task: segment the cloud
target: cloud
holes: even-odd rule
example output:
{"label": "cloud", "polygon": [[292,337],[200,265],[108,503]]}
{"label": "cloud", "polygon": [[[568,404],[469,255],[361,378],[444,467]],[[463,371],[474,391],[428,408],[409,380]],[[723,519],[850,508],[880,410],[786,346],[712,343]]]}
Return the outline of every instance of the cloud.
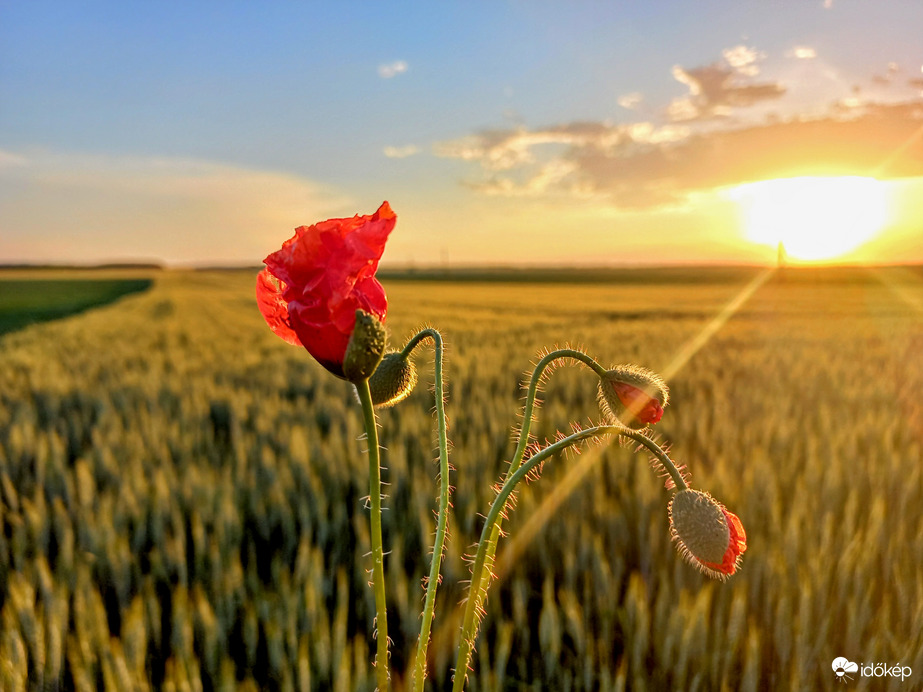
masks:
{"label": "cloud", "polygon": [[70,262],[96,261],[102,258],[141,257],[177,261],[257,263],[291,234],[294,227],[349,211],[352,206],[343,194],[292,174],[243,168],[218,162],[171,158],[124,157],[37,151],[19,157],[26,163],[12,167],[0,167],[0,184],[16,193],[0,207],[0,226],[5,230],[0,246],[0,258]]}
{"label": "cloud", "polygon": [[896,62],[889,62],[886,67],[884,74],[879,74],[873,75],[872,80],[873,83],[880,86],[886,86],[892,83],[897,75],[901,70]]}
{"label": "cloud", "polygon": [[695,68],[687,68],[677,65],[672,68],[672,76],[687,87],[689,92],[686,96],[673,100],[667,109],[667,117],[673,121],[703,120],[729,116],[735,108],[749,107],[760,102],[779,98],[787,91],[782,85],[771,82],[756,83],[749,80],[759,74],[759,63],[766,55],[748,47],[740,45],[723,51],[723,62]]}
{"label": "cloud", "polygon": [[796,59],[809,60],[814,59],[818,56],[814,48],[807,46],[795,46],[787,55]]}
{"label": "cloud", "polygon": [[406,158],[419,153],[419,148],[415,145],[406,145],[401,147],[391,146],[386,146],[383,150],[384,155],[389,158]]}
{"label": "cloud", "polygon": [[741,45],[726,49],[721,53],[726,63],[739,74],[747,76],[756,76],[759,72],[758,62],[765,58],[765,54],[758,52],[754,49]]}
{"label": "cloud", "polygon": [[439,144],[436,154],[480,163],[485,175],[481,180],[465,182],[467,186],[485,194],[515,196],[562,194],[579,197],[605,198],[616,207],[637,209],[682,203],[689,195],[752,181],[800,175],[872,175],[892,178],[923,176],[923,149],[916,145],[923,134],[923,104],[917,101],[893,104],[872,104],[833,112],[824,117],[774,121],[736,128],[696,130],[676,125],[658,127],[650,123],[622,125],[588,122],[573,123],[532,130],[495,130]]}
{"label": "cloud", "polygon": [[390,63],[379,65],[377,69],[378,73],[381,78],[388,79],[392,78],[407,71],[409,67],[408,63],[403,60],[397,60]]}
{"label": "cloud", "polygon": [[625,109],[632,110],[636,109],[643,101],[643,95],[638,92],[632,92],[618,97],[617,103]]}

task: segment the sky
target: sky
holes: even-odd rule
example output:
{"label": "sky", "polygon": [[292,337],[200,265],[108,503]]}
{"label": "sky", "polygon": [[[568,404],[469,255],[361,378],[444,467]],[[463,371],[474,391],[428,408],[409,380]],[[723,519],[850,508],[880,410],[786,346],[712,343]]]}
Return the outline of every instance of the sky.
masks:
{"label": "sky", "polygon": [[[257,264],[300,227],[328,218],[371,213],[387,199],[399,217],[382,266],[541,265],[612,265],[774,262],[779,240],[789,245],[810,236],[814,248],[840,248],[831,261],[887,263],[923,261],[923,98],[923,3],[918,0],[725,0],[626,2],[317,2],[0,0],[0,262],[87,263],[138,260],[182,265]],[[817,178],[872,178],[882,212],[873,215],[870,187],[797,185],[799,197],[753,182]],[[875,216],[876,228],[858,229],[855,243],[832,241],[847,232],[841,220]]]}

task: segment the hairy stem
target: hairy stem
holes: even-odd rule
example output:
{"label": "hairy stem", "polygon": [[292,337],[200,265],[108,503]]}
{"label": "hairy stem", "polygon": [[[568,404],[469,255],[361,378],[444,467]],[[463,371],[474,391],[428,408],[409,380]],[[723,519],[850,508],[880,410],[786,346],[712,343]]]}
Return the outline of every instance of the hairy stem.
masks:
{"label": "hairy stem", "polygon": [[[576,349],[565,348],[555,350],[542,357],[536,365],[531,376],[523,412],[523,418],[515,451],[505,478],[505,484],[511,480],[519,471],[529,443],[537,393],[546,369],[557,360],[567,358],[583,363],[601,377],[605,375],[606,369],[590,356]],[[463,632],[459,658],[461,662],[461,648],[467,647],[468,651],[465,657],[463,672],[467,673],[467,666],[477,629],[477,612],[481,605],[481,594],[486,594],[502,527],[502,510],[508,497],[506,494],[498,512],[498,515],[492,526],[485,524],[485,528],[490,527],[489,533],[483,534],[478,547],[479,552],[484,551],[483,561],[486,566],[478,575],[473,574],[469,589],[469,595],[463,618]],[[461,686],[454,689],[462,690],[464,678],[463,674]],[[459,669],[455,671],[457,678]]]}
{"label": "hairy stem", "polygon": [[372,581],[376,610],[376,634],[377,646],[375,663],[378,692],[385,692],[390,689],[388,653],[389,645],[384,571],[381,511],[381,487],[380,454],[377,426],[368,380],[364,379],[355,384],[362,407],[365,428],[367,433],[370,483],[370,536],[373,562],[372,571]]}
{"label": "hairy stem", "polygon": [[431,338],[435,343],[434,374],[435,383],[434,390],[438,433],[440,486],[437,526],[432,555],[430,572],[428,577],[420,633],[414,667],[413,690],[422,692],[427,668],[427,653],[434,613],[436,593],[440,579],[440,571],[447,528],[449,499],[449,472],[447,430],[444,403],[443,372],[443,343],[440,333],[433,329],[425,329],[416,335],[401,352],[406,357],[423,338]]}
{"label": "hairy stem", "polygon": [[678,469],[673,462],[660,446],[655,443],[652,439],[641,432],[626,427],[618,433],[623,436],[631,439],[643,446],[654,455],[670,475],[675,485],[677,490],[687,490],[688,486]]}
{"label": "hairy stem", "polygon": [[471,588],[466,606],[466,616],[463,623],[462,636],[456,661],[455,676],[453,683],[453,692],[462,692],[476,636],[475,614],[482,608],[491,571],[492,559],[487,556],[494,554],[497,546],[493,538],[495,529],[499,526],[503,510],[510,495],[518,484],[523,479],[539,464],[570,446],[582,441],[602,435],[622,433],[624,427],[619,425],[601,425],[577,432],[544,448],[519,466],[516,471],[509,475],[497,495],[487,515],[482,531],[472,569]]}

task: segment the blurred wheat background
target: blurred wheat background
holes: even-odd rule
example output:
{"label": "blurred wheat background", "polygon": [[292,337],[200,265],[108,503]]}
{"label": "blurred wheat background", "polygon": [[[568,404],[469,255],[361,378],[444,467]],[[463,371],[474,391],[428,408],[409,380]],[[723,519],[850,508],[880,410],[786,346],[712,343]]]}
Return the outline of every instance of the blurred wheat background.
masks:
{"label": "blurred wheat background", "polygon": [[[254,305],[252,272],[155,272],[152,288],[82,314],[9,332],[0,338],[0,690],[372,690],[372,599],[368,583],[367,473],[360,413],[350,386],[326,374],[307,354],[271,335]],[[750,540],[741,571],[726,583],[711,582],[684,563],[670,542],[666,508],[670,494],[642,456],[610,443],[546,464],[541,480],[521,490],[498,556],[499,578],[491,589],[468,690],[764,690],[833,689],[832,659],[910,665],[911,681],[877,680],[871,689],[920,689],[923,663],[923,277],[918,270],[785,269],[775,273],[670,379],[671,403],[657,431],[698,488],[708,490],[742,518]],[[431,690],[449,686],[469,552],[512,448],[524,374],[541,349],[566,343],[581,346],[604,364],[633,362],[662,371],[752,279],[754,272],[640,273],[625,281],[535,282],[385,280],[393,345],[398,348],[419,326],[436,325],[448,340],[447,383],[454,506],[431,652]],[[436,507],[431,350],[417,359],[423,383],[406,402],[380,414],[387,493],[384,524],[395,685],[400,687],[414,649]],[[573,366],[553,374],[534,430],[540,439],[598,418],[593,375]]]}

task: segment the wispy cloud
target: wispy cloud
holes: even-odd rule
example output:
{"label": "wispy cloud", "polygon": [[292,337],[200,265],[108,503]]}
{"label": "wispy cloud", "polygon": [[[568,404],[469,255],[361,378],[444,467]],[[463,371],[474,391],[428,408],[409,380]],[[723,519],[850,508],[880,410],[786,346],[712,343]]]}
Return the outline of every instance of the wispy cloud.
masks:
{"label": "wispy cloud", "polygon": [[378,73],[381,78],[388,79],[392,78],[407,71],[409,67],[408,63],[403,60],[397,60],[390,63],[380,64],[377,69]]}
{"label": "wispy cloud", "polygon": [[815,59],[817,56],[816,50],[814,48],[807,46],[795,46],[787,55],[796,59],[807,60]]}
{"label": "wispy cloud", "polygon": [[741,45],[723,51],[723,61],[700,67],[688,68],[677,65],[673,67],[672,74],[675,79],[688,87],[688,94],[671,102],[667,110],[668,117],[674,121],[687,121],[708,119],[730,115],[735,108],[749,107],[760,102],[779,98],[786,93],[785,87],[775,82],[755,82],[751,79],[759,74],[759,62],[766,56],[752,48]]}
{"label": "wispy cloud", "polygon": [[632,92],[618,97],[617,102],[622,107],[629,110],[633,110],[639,107],[643,101],[643,95],[639,92]]}
{"label": "wispy cloud", "polygon": [[726,49],[722,52],[722,56],[727,64],[740,75],[751,76],[755,76],[759,74],[759,69],[758,62],[765,58],[765,54],[743,45],[739,45],[734,47]]}
{"label": "wispy cloud", "polygon": [[560,194],[608,199],[617,208],[643,208],[681,203],[691,194],[757,180],[795,175],[827,175],[860,174],[899,177],[923,175],[923,150],[903,146],[923,125],[923,105],[917,101],[886,105],[868,104],[809,120],[796,118],[734,128],[698,130],[676,125],[658,127],[646,122],[629,125],[583,122],[533,130],[494,130],[438,144],[436,154],[480,163],[485,175],[480,180],[466,181],[466,186],[486,194],[512,196]]}
{"label": "wispy cloud", "polygon": [[420,150],[418,146],[414,145],[406,145],[404,146],[388,146],[384,147],[383,152],[386,157],[400,159],[409,157],[419,153]]}
{"label": "wispy cloud", "polygon": [[29,259],[34,257],[63,262],[95,261],[103,257],[147,257],[208,262],[257,262],[290,234],[294,227],[342,213],[351,207],[345,195],[314,182],[286,173],[248,169],[216,162],[186,159],[100,156],[45,151],[11,155],[23,161],[21,165],[0,167],[0,183],[13,184],[20,193],[0,208],[0,226],[5,230],[0,253],[6,259]]}

